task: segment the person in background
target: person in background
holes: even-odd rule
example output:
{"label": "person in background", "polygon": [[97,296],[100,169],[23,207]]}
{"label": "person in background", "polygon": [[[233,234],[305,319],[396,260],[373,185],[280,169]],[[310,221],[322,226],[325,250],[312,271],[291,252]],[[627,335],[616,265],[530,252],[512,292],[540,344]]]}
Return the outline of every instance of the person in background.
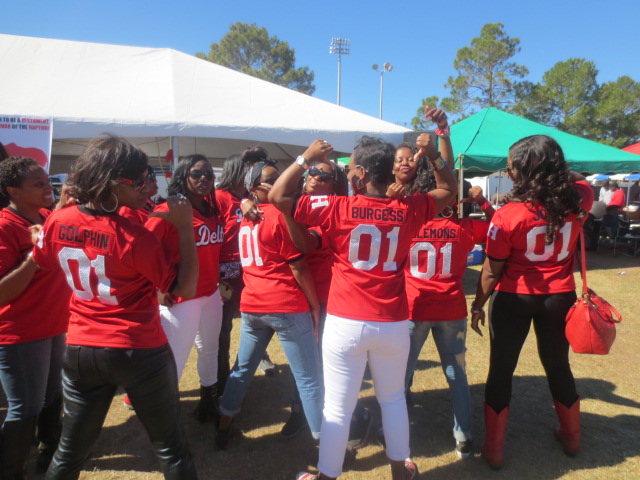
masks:
{"label": "person in background", "polygon": [[351,156],[348,176],[356,197],[326,196],[299,196],[298,181],[314,161],[328,162],[327,157],[333,150],[329,142],[317,140],[286,170],[273,187],[269,197],[281,212],[303,225],[320,226],[326,230],[334,256],[325,330],[322,343],[325,390],[325,400],[320,441],[319,474],[300,473],[297,478],[303,480],[337,478],[341,473],[348,440],[350,422],[357,400],[365,368],[369,364],[387,438],[387,451],[393,480],[415,479],[417,475],[417,466],[409,459],[409,425],[404,389],[404,376],[409,348],[409,322],[404,280],[404,266],[407,261],[411,239],[419,227],[453,200],[456,190],[456,180],[426,133],[417,138],[420,156],[427,156],[434,169],[438,188],[425,195],[389,199],[385,194],[393,180],[392,171],[395,147],[379,139],[364,139]]}
{"label": "person in background", "polygon": [[239,235],[240,256],[243,269],[244,288],[242,294],[240,307],[242,318],[242,326],[236,362],[230,375],[220,404],[221,416],[216,437],[216,446],[222,450],[227,448],[233,433],[232,420],[239,412],[251,380],[267,346],[275,333],[289,362],[313,438],[319,437],[321,423],[323,390],[319,354],[316,338],[319,319],[319,305],[312,277],[303,256],[295,247],[289,236],[283,217],[275,207],[269,204],[268,193],[279,174],[272,162],[261,161],[250,167],[245,176],[245,186],[262,212],[262,218],[256,221],[242,220]]}
{"label": "person in background", "polygon": [[123,205],[135,210],[143,207],[148,198],[147,156],[125,139],[106,134],[91,140],[74,165],[71,189],[79,204],[53,212],[48,218],[34,249],[33,261],[45,271],[63,272],[72,291],[67,345],[63,361],[64,418],[60,441],[46,475],[46,480],[76,480],[99,434],[118,386],[124,387],[150,440],[166,479],[195,480],[197,476],[179,419],[179,394],[175,360],[161,325],[156,291],[169,292],[178,297],[189,298],[195,295],[198,276],[198,263],[193,231],[192,208],[187,199],[172,197],[168,199],[169,211],[150,213],[172,223],[178,231],[180,254],[176,265],[160,240],[143,226],[117,215],[118,207]]}
{"label": "person in background", "polygon": [[[196,293],[193,297],[185,299],[166,291],[159,291],[161,323],[175,358],[179,381],[195,340],[197,355],[197,368],[200,381],[200,398],[194,412],[195,418],[201,423],[211,420],[217,422],[219,416],[217,379],[218,341],[222,320],[222,302],[218,288],[218,267],[224,232],[224,223],[215,199],[214,172],[208,159],[202,155],[194,154],[181,159],[168,186],[168,195],[185,196],[192,206],[193,228],[199,263],[199,274]],[[169,246],[174,262],[178,263],[180,254],[178,232],[175,226],[162,218],[154,216],[146,220],[145,227],[158,236],[162,243]],[[165,203],[156,207],[154,212],[168,212],[169,206]]]}
{"label": "person in background", "polygon": [[619,186],[617,182],[610,182],[609,188],[611,192],[611,197],[607,205],[607,213],[621,213],[622,209],[626,206],[626,199],[624,191]]}
{"label": "person in background", "polygon": [[610,184],[609,180],[606,180],[602,183],[599,194],[599,199],[597,200],[607,205],[608,205],[611,199],[613,192],[610,188]]}
{"label": "person in background", "polygon": [[8,480],[23,479],[26,460],[35,435],[39,442],[37,464],[38,474],[46,471],[59,441],[62,409],[62,388],[61,371],[69,313],[70,290],[66,284],[64,273],[60,270],[39,269],[31,257],[35,238],[50,213],[48,209],[53,200],[53,190],[46,172],[35,160],[24,157],[9,157],[0,163],[0,193],[9,200],[8,206],[0,211],[0,381],[8,402],[7,414],[0,431],[1,444],[0,467],[1,478]]}
{"label": "person in background", "polygon": [[555,430],[555,435],[562,444],[565,453],[572,456],[578,453],[580,446],[580,401],[569,362],[569,344],[565,335],[565,317],[576,299],[574,276],[574,253],[579,233],[594,200],[593,190],[583,177],[569,170],[561,148],[553,138],[541,134],[520,139],[509,150],[507,171],[514,184],[508,203],[495,213],[487,235],[486,258],[472,306],[472,329],[482,336],[479,325],[485,322],[484,305],[490,297],[490,365],[485,391],[485,438],[481,454],[492,469],[500,469],[504,463],[503,447],[512,389],[512,380],[519,356],[532,324],[536,333],[539,356],[546,373],[560,427]]}
{"label": "person in background", "polygon": [[215,196],[221,215],[224,220],[224,240],[220,253],[220,289],[223,299],[222,321],[219,339],[218,358],[218,392],[220,396],[223,394],[227,379],[230,373],[230,355],[231,333],[233,326],[233,320],[238,311],[243,284],[238,242],[238,234],[240,223],[242,219],[241,202],[247,193],[243,182],[245,170],[241,155],[232,155],[225,160],[218,184],[215,190]]}
{"label": "person in background", "polygon": [[[130,220],[137,223],[144,224],[152,211],[153,211],[156,205],[153,199],[158,193],[158,186],[157,181],[153,167],[148,166],[147,172],[148,184],[148,198],[145,204],[141,209],[133,210],[125,206],[121,206],[119,210],[119,215],[129,219]],[[125,405],[127,405],[125,401]]]}

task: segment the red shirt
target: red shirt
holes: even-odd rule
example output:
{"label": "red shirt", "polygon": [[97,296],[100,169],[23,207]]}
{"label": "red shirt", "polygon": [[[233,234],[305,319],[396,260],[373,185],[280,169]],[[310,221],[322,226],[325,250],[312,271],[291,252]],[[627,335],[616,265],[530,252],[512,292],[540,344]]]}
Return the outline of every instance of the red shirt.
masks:
{"label": "red shirt", "polygon": [[132,221],[140,224],[144,224],[148,217],[150,213],[154,210],[155,206],[154,202],[149,199],[146,203],[145,206],[139,209],[135,210],[125,206],[121,206],[118,211],[119,215]]}
{"label": "red shirt", "polygon": [[215,196],[221,215],[224,220],[224,242],[220,254],[220,263],[235,262],[240,262],[238,247],[238,233],[242,216],[240,204],[241,200],[229,191],[215,189]]}
{"label": "red shirt", "polygon": [[45,223],[43,231],[34,251],[34,260],[45,269],[63,269],[74,293],[71,297],[68,344],[118,348],[153,348],[166,344],[167,340],[160,322],[156,288],[166,292],[175,280],[177,270],[171,259],[170,253],[155,235],[140,225],[114,214],[95,216],[83,207],[74,206],[53,212]]}
{"label": "red shirt", "polygon": [[467,316],[467,306],[462,281],[466,268],[468,252],[478,243],[485,243],[489,222],[465,218],[449,217],[451,218],[434,218],[423,225],[414,236],[405,272],[407,297],[409,305],[410,319],[414,321],[451,321],[463,319]]}
{"label": "red shirt", "polygon": [[296,249],[290,237],[283,217],[280,211],[270,204],[261,204],[260,208],[263,212],[264,220],[254,223],[243,218],[240,225],[239,236],[239,248],[245,286],[241,293],[240,311],[248,313],[298,313],[309,311],[309,303],[294,277],[289,264],[301,258],[302,254]]}
{"label": "red shirt", "polygon": [[614,206],[625,207],[626,203],[625,195],[622,189],[619,188],[613,192],[611,196],[611,198],[607,206]]}
{"label": "red shirt", "polygon": [[405,291],[404,270],[413,236],[419,227],[436,214],[435,200],[429,194],[397,199],[360,195],[353,197],[323,196],[303,196],[299,199],[294,218],[302,224],[322,226],[326,231],[329,246],[334,254],[331,283],[327,310],[330,314],[346,318],[370,321],[397,321],[409,319],[409,315]]}
{"label": "red shirt", "polygon": [[327,303],[328,299],[331,280],[331,266],[333,259],[333,253],[329,247],[326,232],[321,228],[316,227],[311,229],[317,234],[320,244],[320,248],[314,250],[305,255],[305,258],[312,275],[319,303]]}
{"label": "red shirt", "polygon": [[[573,271],[575,247],[584,219],[579,220],[575,214],[569,215],[551,245],[545,245],[544,241],[546,230],[545,212],[543,207],[517,202],[511,202],[497,210],[493,218],[487,236],[486,255],[495,260],[506,260],[502,276],[496,286],[496,290],[522,294],[546,294],[567,292],[575,290]],[[581,208],[587,212],[591,209],[594,199],[593,189],[585,182],[576,182],[574,186],[582,198]]]}
{"label": "red shirt", "polygon": [[[38,269],[25,289],[8,304],[0,307],[0,344],[14,344],[54,337],[67,331],[69,315],[69,300],[71,292],[66,283],[64,274],[60,269],[50,270]],[[34,249],[29,228],[32,224],[26,219],[6,208],[0,211],[0,277],[4,276],[21,263],[27,253]],[[44,219],[51,213],[43,208],[39,213]]]}
{"label": "red shirt", "polygon": [[[218,289],[218,282],[220,249],[223,243],[224,231],[222,220],[218,215],[211,217],[206,217],[193,208],[193,222],[199,265],[199,275],[195,298],[211,295]],[[178,264],[180,257],[178,230],[170,222],[158,217],[149,217],[144,226],[157,235],[160,240],[171,249],[173,263]],[[164,203],[156,207],[155,212],[165,212],[169,210],[168,204]],[[177,303],[185,300],[177,296]]]}

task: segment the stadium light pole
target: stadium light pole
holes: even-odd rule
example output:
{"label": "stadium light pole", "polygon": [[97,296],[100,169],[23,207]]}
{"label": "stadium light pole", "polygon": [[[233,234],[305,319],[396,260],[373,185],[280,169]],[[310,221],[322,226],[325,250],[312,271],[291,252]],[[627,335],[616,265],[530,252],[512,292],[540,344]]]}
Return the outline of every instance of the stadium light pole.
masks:
{"label": "stadium light pole", "polygon": [[338,77],[337,100],[337,105],[340,105],[341,93],[341,55],[349,55],[350,51],[350,40],[345,38],[333,37],[331,41],[330,48],[330,54],[338,54]]}
{"label": "stadium light pole", "polygon": [[380,72],[380,87],[379,110],[379,118],[382,119],[383,97],[383,77],[385,72],[390,72],[394,69],[390,63],[384,63],[381,67],[377,64],[374,64],[372,67],[374,71]]}

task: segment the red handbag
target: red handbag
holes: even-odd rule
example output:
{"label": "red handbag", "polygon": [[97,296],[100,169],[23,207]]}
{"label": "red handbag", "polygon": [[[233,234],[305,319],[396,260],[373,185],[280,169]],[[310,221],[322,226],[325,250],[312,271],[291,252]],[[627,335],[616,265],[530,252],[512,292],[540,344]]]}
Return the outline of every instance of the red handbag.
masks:
{"label": "red handbag", "polygon": [[581,275],[583,283],[582,294],[576,301],[567,314],[565,334],[574,353],[598,354],[603,355],[608,353],[616,337],[616,328],[615,324],[620,322],[622,318],[617,310],[593,291],[587,287],[586,266],[586,257],[584,247],[584,234],[582,230],[580,234],[581,254]]}

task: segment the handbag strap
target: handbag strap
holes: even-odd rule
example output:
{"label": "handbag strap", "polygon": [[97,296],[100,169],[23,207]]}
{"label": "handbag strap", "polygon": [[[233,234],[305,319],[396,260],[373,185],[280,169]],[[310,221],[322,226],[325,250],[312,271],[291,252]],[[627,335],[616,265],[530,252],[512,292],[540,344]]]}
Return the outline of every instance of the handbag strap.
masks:
{"label": "handbag strap", "polygon": [[582,286],[582,295],[585,296],[588,294],[587,280],[586,267],[586,256],[584,242],[584,232],[581,227],[580,234],[580,249],[581,253],[580,258],[580,267],[581,267],[580,271],[583,285]]}

